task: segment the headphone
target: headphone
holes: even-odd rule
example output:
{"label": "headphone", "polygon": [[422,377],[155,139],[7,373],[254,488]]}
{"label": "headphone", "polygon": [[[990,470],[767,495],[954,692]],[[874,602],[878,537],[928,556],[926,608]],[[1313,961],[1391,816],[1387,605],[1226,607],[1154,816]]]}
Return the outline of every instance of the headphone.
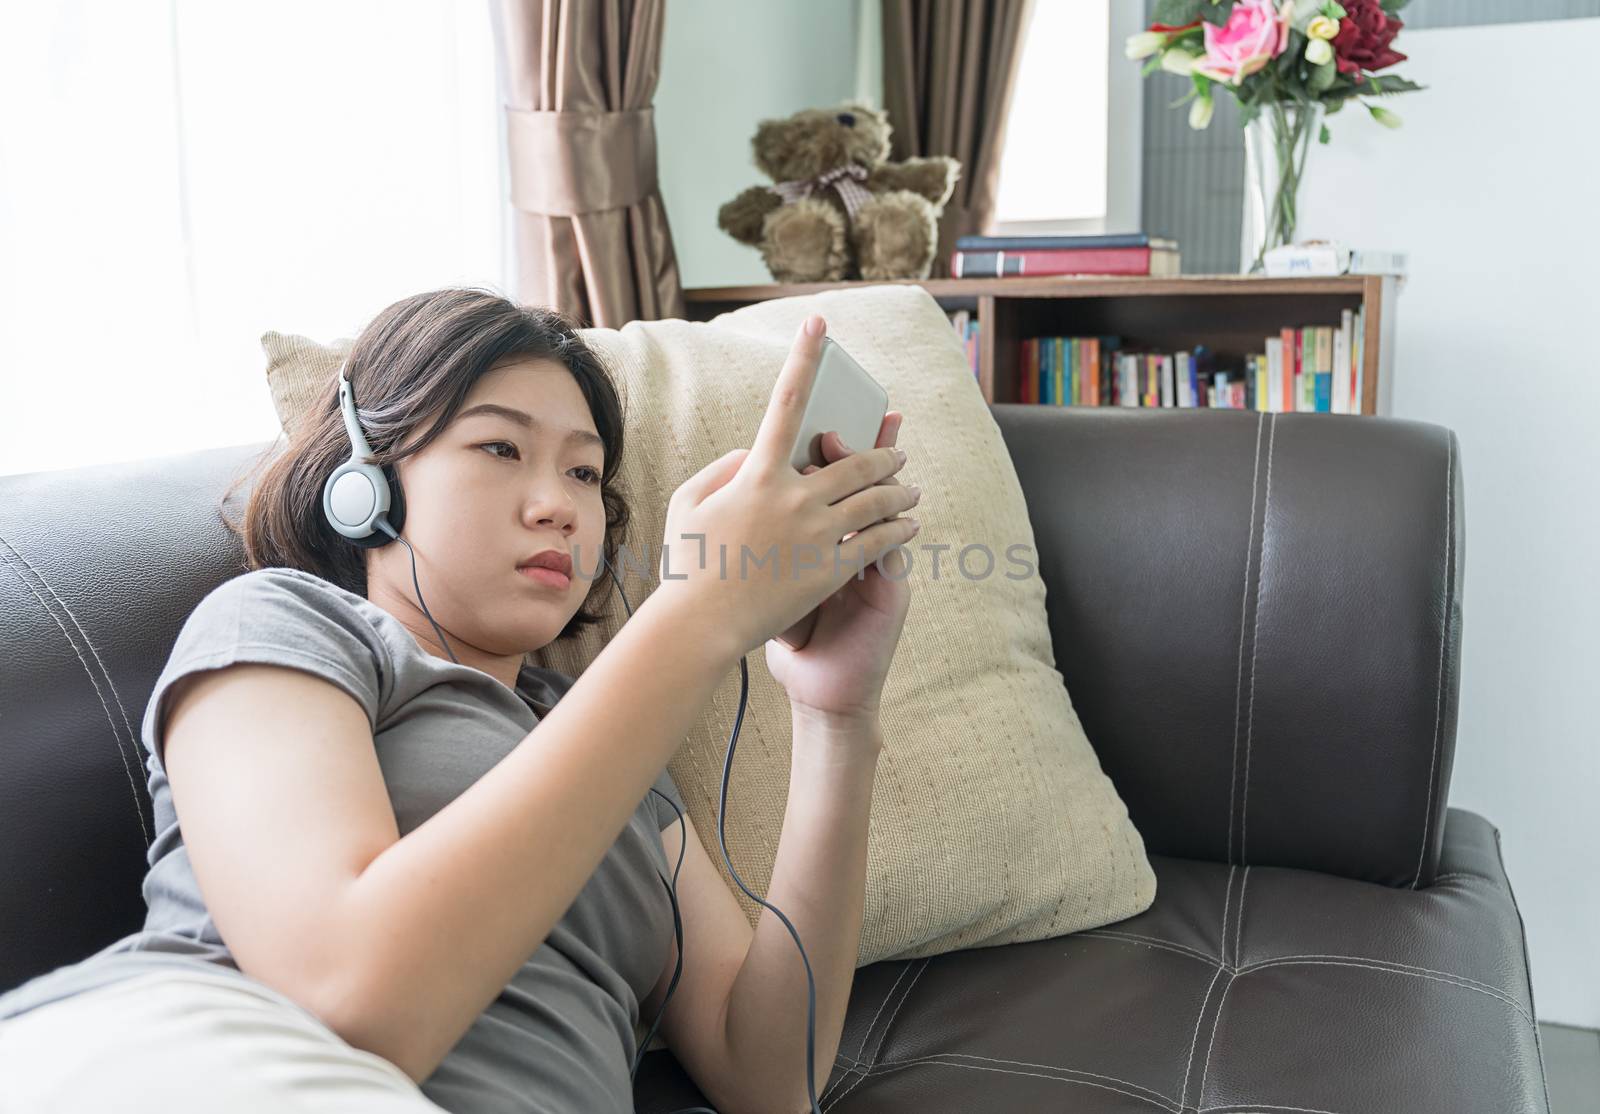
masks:
{"label": "headphone", "polygon": [[[452,662],[460,663],[422,599],[413,548],[399,533],[405,518],[405,502],[397,471],[392,465],[377,466],[367,460],[374,455],[359,423],[346,361],[338,375],[338,403],[352,452],[325,480],[322,502],[325,521],[339,534],[363,549],[378,549],[398,539],[410,552],[415,592],[419,604]],[[747,659],[743,655],[739,660],[741,682],[738,706],[725,757],[718,808],[719,847],[730,875],[745,895],[775,914],[793,937],[806,970],[808,989],[807,1072],[808,1095],[813,1114],[820,1114],[815,1085],[815,987],[813,971],[797,930],[784,914],[748,888],[733,867],[727,851],[725,825],[728,792],[734,748],[746,709],[749,685]],[[657,875],[667,889],[672,908],[677,955],[673,976],[652,1025],[636,1051],[629,1078],[634,1078],[682,974],[683,959],[683,929],[675,887],[687,847],[684,837],[670,883],[658,870]],[[686,838],[683,812],[671,798],[652,786],[650,790],[671,805]],[[615,583],[630,620],[634,612],[622,587],[620,572],[612,566]],[[684,1108],[672,1114],[718,1114],[710,1107]],[[609,565],[602,550],[600,562]]]}

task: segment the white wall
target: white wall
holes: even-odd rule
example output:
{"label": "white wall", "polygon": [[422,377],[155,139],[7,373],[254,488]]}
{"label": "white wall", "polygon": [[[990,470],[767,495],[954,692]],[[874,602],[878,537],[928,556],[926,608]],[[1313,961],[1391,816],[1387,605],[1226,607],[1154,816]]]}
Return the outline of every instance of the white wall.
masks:
{"label": "white wall", "polygon": [[1600,916],[1600,731],[1594,698],[1600,678],[1600,528],[1595,515],[1600,466],[1600,379],[1594,372],[1600,226],[1594,213],[1600,173],[1592,111],[1592,44],[1600,39],[1600,19],[1406,31],[1402,48],[1410,60],[1396,70],[1429,88],[1377,101],[1405,117],[1401,131],[1387,131],[1354,104],[1329,119],[1333,143],[1312,151],[1298,234],[1410,252],[1411,274],[1398,300],[1393,416],[1440,423],[1459,434],[1465,502],[1464,605],[1460,717],[1450,804],[1482,813],[1502,830],[1506,866],[1525,917],[1538,1013],[1545,1020],[1600,1027],[1600,964],[1594,940]]}
{"label": "white wall", "polygon": [[[772,282],[756,248],[739,243],[717,226],[717,209],[749,186],[771,182],[754,164],[750,143],[760,119],[785,116],[805,108],[826,107],[855,97],[861,81],[873,107],[881,107],[881,70],[876,63],[876,0],[809,0],[804,4],[754,4],[732,0],[694,0],[666,5],[660,79],[655,100],[660,183],[684,287]],[[857,55],[865,35],[874,37],[869,49]]]}

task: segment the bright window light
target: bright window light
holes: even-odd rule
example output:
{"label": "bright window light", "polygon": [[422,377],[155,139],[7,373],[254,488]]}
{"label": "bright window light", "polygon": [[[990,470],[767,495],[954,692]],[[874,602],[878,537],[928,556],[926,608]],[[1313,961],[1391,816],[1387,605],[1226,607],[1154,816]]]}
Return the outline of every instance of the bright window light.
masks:
{"label": "bright window light", "polygon": [[280,0],[271,4],[73,0],[10,6],[0,68],[0,474],[55,469],[274,439],[279,433],[258,338],[269,328],[326,341],[353,335],[382,308],[401,297],[445,285],[484,285],[505,294],[507,277],[500,111],[488,5],[450,0]]}
{"label": "bright window light", "polygon": [[1036,0],[1025,36],[1001,158],[995,223],[1104,219],[1107,209],[1107,152],[1109,0]]}

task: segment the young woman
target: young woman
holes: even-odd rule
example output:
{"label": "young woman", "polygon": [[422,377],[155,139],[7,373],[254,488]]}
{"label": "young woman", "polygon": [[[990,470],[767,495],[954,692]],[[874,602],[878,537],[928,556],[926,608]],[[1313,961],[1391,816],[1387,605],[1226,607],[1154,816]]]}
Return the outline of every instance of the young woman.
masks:
{"label": "young woman", "polygon": [[[361,428],[396,497],[388,519],[406,545],[359,546],[323,517],[322,485],[351,451],[333,383],[253,488],[241,531],[250,571],[217,587],[189,615],[152,694],[142,727],[158,830],[143,891],[150,909],[143,931],[0,996],[0,1110],[498,1112],[631,1111],[637,1026],[655,1019],[679,960],[665,878],[676,869],[685,953],[660,1034],[721,1114],[808,1109],[806,970],[786,928],[766,914],[754,933],[688,819],[665,766],[719,681],[759,645],[793,705],[794,742],[787,812],[769,894],[800,934],[816,980],[815,1086],[830,1076],[858,952],[869,802],[881,737],[877,704],[909,602],[899,546],[913,538],[916,490],[899,484],[898,413],[889,413],[876,446],[851,453],[829,434],[824,468],[797,472],[787,463],[820,350],[820,317],[800,329],[752,446],[713,461],[674,492],[666,518],[672,570],[578,679],[527,664],[526,654],[599,619],[583,606],[607,593],[628,510],[615,482],[624,441],[621,405],[603,367],[566,319],[478,290],[447,288],[389,306],[359,336],[345,366]],[[780,558],[746,577],[718,572],[722,549]],[[769,640],[822,604],[819,623],[802,651]]]}

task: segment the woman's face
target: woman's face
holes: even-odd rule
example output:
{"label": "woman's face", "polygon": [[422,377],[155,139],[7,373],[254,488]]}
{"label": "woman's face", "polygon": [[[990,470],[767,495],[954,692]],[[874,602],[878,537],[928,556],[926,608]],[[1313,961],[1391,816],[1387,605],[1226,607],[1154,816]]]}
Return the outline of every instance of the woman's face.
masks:
{"label": "woman's face", "polygon": [[[603,447],[581,388],[566,367],[550,359],[521,358],[495,366],[475,383],[457,414],[430,445],[396,465],[407,503],[402,533],[415,549],[423,600],[463,663],[515,678],[514,663],[487,663],[485,659],[516,657],[550,643],[581,607],[595,578],[606,527],[600,480],[605,462]],[[372,552],[369,562],[369,596],[393,613],[430,646],[438,640],[416,603],[409,555],[403,546],[391,545]],[[518,564],[547,549],[571,558],[572,574],[566,583],[518,571]]]}

